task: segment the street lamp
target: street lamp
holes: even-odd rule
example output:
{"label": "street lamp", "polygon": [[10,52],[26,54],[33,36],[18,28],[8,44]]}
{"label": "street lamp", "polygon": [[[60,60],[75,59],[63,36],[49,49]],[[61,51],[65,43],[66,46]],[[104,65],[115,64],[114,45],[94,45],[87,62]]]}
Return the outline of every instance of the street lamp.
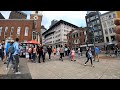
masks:
{"label": "street lamp", "polygon": [[93,39],[94,51],[94,62],[95,60],[95,39],[94,30],[93,26],[90,26],[91,30],[93,34]]}

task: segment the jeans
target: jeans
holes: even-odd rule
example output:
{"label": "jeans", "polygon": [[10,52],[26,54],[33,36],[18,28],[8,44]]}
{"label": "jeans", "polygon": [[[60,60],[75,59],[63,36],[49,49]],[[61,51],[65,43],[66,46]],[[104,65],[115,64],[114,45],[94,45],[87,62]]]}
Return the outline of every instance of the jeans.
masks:
{"label": "jeans", "polygon": [[51,53],[47,53],[49,54],[49,59],[51,59]]}
{"label": "jeans", "polygon": [[87,62],[86,60],[85,64],[90,60],[91,61],[91,65],[93,65],[92,61],[92,57],[87,57]]}
{"label": "jeans", "polygon": [[36,59],[36,53],[33,53],[32,57],[34,62]]}
{"label": "jeans", "polygon": [[0,49],[0,56],[2,61],[3,61],[4,55],[3,56],[3,51],[4,50]]}
{"label": "jeans", "polygon": [[32,56],[31,58],[32,54],[30,52],[29,55],[29,59],[32,59]]}
{"label": "jeans", "polygon": [[62,58],[64,54],[65,53],[60,53],[60,59],[63,60],[63,58]]}
{"label": "jeans", "polygon": [[11,60],[12,62],[13,66],[14,64],[15,63],[13,59],[13,55],[11,53],[8,59],[7,65],[7,69]]}
{"label": "jeans", "polygon": [[15,55],[13,56],[15,61],[15,67],[14,65],[15,69],[15,72],[18,72],[18,68],[19,60],[19,55]]}
{"label": "jeans", "polygon": [[38,61],[40,64],[40,61],[41,55],[44,63],[44,57],[43,53],[39,53],[39,57]]}

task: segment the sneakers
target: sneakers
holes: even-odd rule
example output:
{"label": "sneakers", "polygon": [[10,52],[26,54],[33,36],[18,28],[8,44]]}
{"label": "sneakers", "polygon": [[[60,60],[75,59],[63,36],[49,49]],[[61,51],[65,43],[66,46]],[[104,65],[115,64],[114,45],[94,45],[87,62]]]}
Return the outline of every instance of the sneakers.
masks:
{"label": "sneakers", "polygon": [[8,70],[8,68],[5,69]]}
{"label": "sneakers", "polygon": [[91,65],[91,67],[94,67],[94,65]]}
{"label": "sneakers", "polygon": [[83,65],[86,66],[86,64]]}
{"label": "sneakers", "polygon": [[14,74],[21,74],[21,72],[17,72]]}

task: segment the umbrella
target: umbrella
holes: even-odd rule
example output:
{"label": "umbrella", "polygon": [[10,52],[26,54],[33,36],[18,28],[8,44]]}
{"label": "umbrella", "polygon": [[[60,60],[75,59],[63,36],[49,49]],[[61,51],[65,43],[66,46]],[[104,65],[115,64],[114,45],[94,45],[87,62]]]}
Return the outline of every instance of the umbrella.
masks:
{"label": "umbrella", "polygon": [[29,41],[26,43],[33,44],[41,44],[37,42],[38,41],[32,40],[30,41]]}

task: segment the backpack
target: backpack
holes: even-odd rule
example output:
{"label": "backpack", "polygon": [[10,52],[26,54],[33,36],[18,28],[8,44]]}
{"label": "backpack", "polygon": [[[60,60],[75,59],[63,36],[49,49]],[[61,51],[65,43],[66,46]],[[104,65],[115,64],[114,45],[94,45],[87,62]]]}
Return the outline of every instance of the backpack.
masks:
{"label": "backpack", "polygon": [[11,47],[10,45],[9,51],[12,55],[15,51],[15,49],[13,45]]}

